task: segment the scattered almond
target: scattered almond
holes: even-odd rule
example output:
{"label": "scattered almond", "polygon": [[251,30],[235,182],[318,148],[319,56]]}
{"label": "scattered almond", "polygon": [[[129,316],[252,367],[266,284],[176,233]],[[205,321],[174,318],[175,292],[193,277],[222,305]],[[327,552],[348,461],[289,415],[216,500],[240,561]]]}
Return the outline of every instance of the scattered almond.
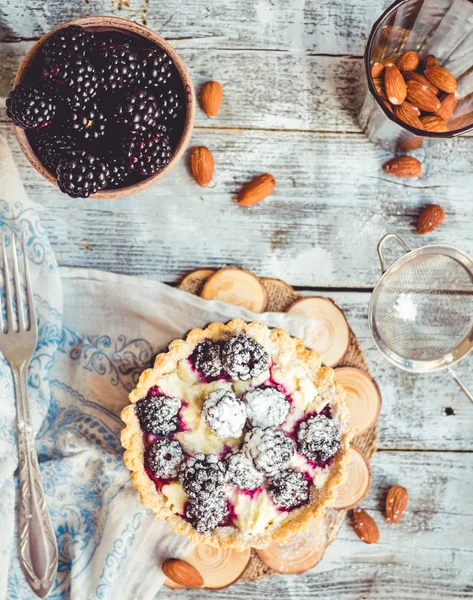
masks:
{"label": "scattered almond", "polygon": [[428,90],[436,96],[439,94],[439,89],[434,86],[426,77],[414,71],[406,72],[405,71],[404,76],[406,82],[414,80],[426,86]]}
{"label": "scattered almond", "polygon": [[356,507],[352,514],[352,525],[359,538],[366,543],[370,544],[378,542],[380,537],[378,528],[372,517],[365,511]]}
{"label": "scattered almond", "polygon": [[435,67],[430,67],[425,70],[424,74],[431,83],[441,90],[448,93],[454,93],[457,87],[457,81],[453,74],[447,70],[439,66],[433,66]]}
{"label": "scattered almond", "polygon": [[201,106],[205,113],[210,117],[214,117],[218,112],[222,103],[223,93],[223,86],[219,82],[213,81],[209,81],[203,85],[200,96]]}
{"label": "scattered almond", "polygon": [[374,78],[373,81],[374,86],[377,93],[383,100],[387,100],[387,96],[386,94],[384,82],[382,78],[378,77],[379,78]]}
{"label": "scattered almond", "polygon": [[267,173],[264,173],[256,177],[243,186],[237,197],[240,206],[249,206],[260,202],[272,193],[275,187],[275,180],[273,176]]}
{"label": "scattered almond", "polygon": [[422,173],[422,165],[419,160],[414,157],[403,155],[404,156],[399,156],[388,161],[383,165],[383,169],[385,172],[398,177],[409,178],[413,178],[420,177]]}
{"label": "scattered almond", "polygon": [[435,56],[431,55],[429,55],[424,59],[425,68],[429,68],[434,67],[439,65],[438,60]]}
{"label": "scattered almond", "polygon": [[390,524],[395,524],[399,522],[403,515],[408,503],[408,495],[407,491],[404,487],[396,485],[396,486],[391,487],[387,495],[386,502],[386,515],[387,519]]}
{"label": "scattered almond", "polygon": [[424,85],[416,81],[411,80],[407,84],[407,98],[410,103],[422,110],[428,112],[436,112],[440,107],[440,100]]}
{"label": "scattered almond", "polygon": [[394,114],[401,120],[410,126],[415,128],[422,129],[422,125],[421,121],[419,117],[420,113],[419,109],[408,102],[405,102],[400,105],[394,108]]}
{"label": "scattered almond", "polygon": [[163,564],[162,569],[165,575],[174,582],[188,588],[200,588],[204,585],[204,581],[197,569],[187,562],[180,559],[168,559]]}
{"label": "scattered almond", "polygon": [[390,64],[385,67],[385,72],[384,83],[387,97],[390,103],[394,105],[400,105],[406,98],[407,90],[405,81],[397,66],[393,64]]}
{"label": "scattered almond", "polygon": [[436,132],[438,133],[447,131],[447,125],[443,119],[439,116],[435,115],[429,115],[423,117],[420,119],[424,130],[432,132]]}
{"label": "scattered almond", "polygon": [[414,71],[418,67],[420,60],[418,54],[412,50],[407,51],[398,58],[396,65],[400,71]]}
{"label": "scattered almond", "polygon": [[206,146],[198,146],[191,149],[191,167],[192,173],[197,183],[202,187],[207,187],[212,180],[214,169],[214,160],[211,152]]}
{"label": "scattered almond", "polygon": [[384,64],[380,63],[374,63],[371,68],[371,74],[373,78],[375,78],[380,77],[385,67]]}
{"label": "scattered almond", "polygon": [[440,117],[447,123],[449,122],[458,103],[458,96],[456,92],[446,95],[441,101],[441,105],[436,114]]}
{"label": "scattered almond", "polygon": [[424,208],[419,217],[417,224],[417,232],[422,235],[429,233],[433,231],[441,225],[444,220],[445,216],[445,212],[442,207],[438,205],[432,204],[434,205],[429,205]]}

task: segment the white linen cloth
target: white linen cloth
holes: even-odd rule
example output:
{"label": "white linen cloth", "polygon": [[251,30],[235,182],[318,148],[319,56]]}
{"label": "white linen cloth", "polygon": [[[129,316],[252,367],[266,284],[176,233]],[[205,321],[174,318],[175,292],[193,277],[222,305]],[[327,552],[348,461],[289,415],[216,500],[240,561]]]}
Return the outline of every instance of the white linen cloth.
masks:
{"label": "white linen cloth", "polygon": [[[12,236],[26,232],[40,339],[29,371],[29,397],[44,488],[59,546],[59,567],[57,579],[49,597],[56,600],[117,600],[147,600],[155,597],[165,578],[159,566],[165,558],[180,555],[190,547],[185,538],[171,532],[166,523],[159,521],[142,506],[123,463],[120,436],[122,425],[119,415],[142,370],[150,365],[156,353],[163,350],[172,339],[184,336],[192,327],[202,327],[212,321],[227,321],[235,317],[261,320],[273,326],[282,326],[298,337],[309,339],[313,334],[311,322],[300,316],[271,313],[258,315],[217,302],[208,302],[155,281],[83,269],[58,268],[53,251],[32,204],[27,198],[5,140],[0,137],[0,232],[6,234],[9,245]],[[18,558],[17,504],[18,500],[16,413],[13,385],[9,367],[0,354],[0,597],[10,600],[35,598],[24,576]]]}

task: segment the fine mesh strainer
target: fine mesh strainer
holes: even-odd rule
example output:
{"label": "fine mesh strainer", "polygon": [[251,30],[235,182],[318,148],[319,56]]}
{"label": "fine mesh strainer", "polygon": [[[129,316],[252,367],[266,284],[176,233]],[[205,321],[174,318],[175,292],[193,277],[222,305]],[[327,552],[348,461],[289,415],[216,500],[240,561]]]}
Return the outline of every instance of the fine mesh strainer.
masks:
{"label": "fine mesh strainer", "polygon": [[[370,301],[368,313],[369,326],[374,342],[383,355],[396,366],[413,373],[427,373],[446,368],[469,399],[473,402],[473,397],[452,369],[452,365],[464,357],[473,347],[473,260],[463,252],[453,247],[441,245],[426,246],[411,251],[398,235],[390,233],[384,236],[377,246],[383,275],[374,290]],[[396,240],[405,251],[404,255],[387,268],[383,250],[384,244],[391,239]]]}

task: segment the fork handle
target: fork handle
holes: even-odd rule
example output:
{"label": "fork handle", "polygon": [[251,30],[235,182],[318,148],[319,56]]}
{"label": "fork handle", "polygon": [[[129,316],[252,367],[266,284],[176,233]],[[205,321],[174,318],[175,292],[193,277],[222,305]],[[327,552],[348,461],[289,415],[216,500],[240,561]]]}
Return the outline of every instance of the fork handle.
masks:
{"label": "fork handle", "polygon": [[17,400],[20,494],[19,510],[20,554],[22,565],[28,582],[37,595],[42,598],[47,596],[53,585],[56,577],[58,564],[58,551],[56,539],[49,512],[46,503],[36,451],[28,401],[28,362],[13,370]]}

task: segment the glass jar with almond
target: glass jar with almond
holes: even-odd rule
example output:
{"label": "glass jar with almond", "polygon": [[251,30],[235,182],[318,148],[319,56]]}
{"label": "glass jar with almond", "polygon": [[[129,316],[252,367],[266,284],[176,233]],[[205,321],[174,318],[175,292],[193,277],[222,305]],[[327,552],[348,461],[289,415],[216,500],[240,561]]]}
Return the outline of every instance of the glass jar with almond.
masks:
{"label": "glass jar with almond", "polygon": [[360,124],[370,140],[390,151],[406,151],[415,150],[425,145],[428,141],[455,137],[473,129],[473,77],[470,72],[473,66],[473,3],[468,0],[399,0],[383,13],[371,30],[365,53],[363,67],[361,108],[359,115]]}

